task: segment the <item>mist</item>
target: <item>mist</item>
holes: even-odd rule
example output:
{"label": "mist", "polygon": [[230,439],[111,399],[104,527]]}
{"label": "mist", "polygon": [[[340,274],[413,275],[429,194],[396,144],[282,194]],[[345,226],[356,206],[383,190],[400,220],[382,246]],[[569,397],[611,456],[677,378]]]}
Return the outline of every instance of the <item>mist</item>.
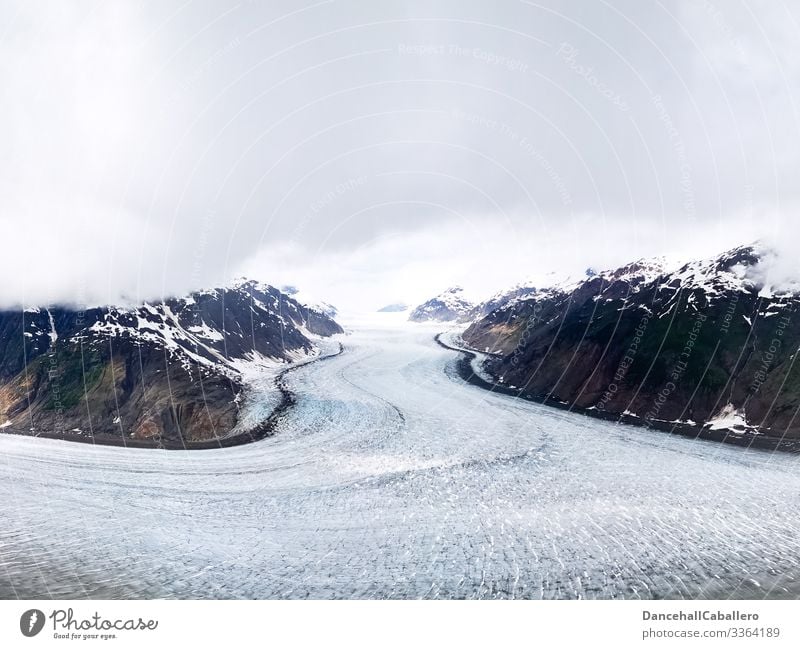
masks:
{"label": "mist", "polygon": [[390,302],[418,302],[456,283],[478,298],[520,281],[544,282],[653,255],[703,256],[759,239],[770,242],[785,261],[771,266],[789,277],[799,247],[797,170],[800,166],[798,8],[765,2],[715,4],[703,1],[587,3],[459,2],[164,3],[24,2],[0,1],[5,23],[0,30],[0,139],[4,144],[0,173],[0,223],[6,244],[0,259],[0,305],[105,304],[152,299],[223,284],[243,274],[275,285],[290,284],[347,310],[373,310]]}

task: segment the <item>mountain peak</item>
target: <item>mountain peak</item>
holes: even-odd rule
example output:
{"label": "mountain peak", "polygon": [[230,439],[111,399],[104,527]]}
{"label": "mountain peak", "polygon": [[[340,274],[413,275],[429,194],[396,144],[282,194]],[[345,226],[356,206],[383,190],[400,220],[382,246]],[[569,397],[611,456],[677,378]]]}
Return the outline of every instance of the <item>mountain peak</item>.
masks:
{"label": "mountain peak", "polygon": [[475,305],[463,297],[463,287],[456,285],[447,289],[435,297],[421,304],[414,309],[409,316],[409,320],[416,322],[438,321],[443,322],[464,320],[472,311]]}
{"label": "mountain peak", "polygon": [[661,258],[639,260],[558,289],[542,291],[511,301],[476,320],[461,336],[472,348],[494,351],[483,367],[501,384],[525,386],[520,392],[532,398],[559,402],[575,408],[653,426],[711,436],[725,429],[736,435],[800,437],[800,426],[795,417],[798,370],[793,358],[800,346],[800,329],[794,325],[794,315],[800,308],[800,278],[792,260],[761,243],[740,246],[708,258],[681,263]]}

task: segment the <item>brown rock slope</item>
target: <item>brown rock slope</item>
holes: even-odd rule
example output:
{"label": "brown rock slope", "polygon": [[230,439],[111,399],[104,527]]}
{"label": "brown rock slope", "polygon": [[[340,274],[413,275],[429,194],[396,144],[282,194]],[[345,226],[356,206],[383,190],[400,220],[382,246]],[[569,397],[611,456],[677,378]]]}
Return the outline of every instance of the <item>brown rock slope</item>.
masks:
{"label": "brown rock slope", "polygon": [[328,336],[342,331],[338,324],[324,314],[311,310],[271,286],[242,281],[234,286],[131,308],[95,308],[83,311],[60,307],[56,308],[0,312],[0,426],[2,431],[111,443],[181,447],[226,436],[237,421],[239,396],[244,386],[235,362],[260,357],[286,360],[314,349],[308,333]]}
{"label": "brown rock slope", "polygon": [[799,297],[794,287],[773,272],[774,256],[767,248],[750,246],[736,249],[712,259],[687,264],[671,271],[656,262],[642,262],[595,276],[568,288],[557,289],[514,300],[473,323],[462,336],[476,350],[496,352],[486,365],[497,381],[527,397],[620,417],[663,428],[687,429],[731,435],[800,438],[800,363],[796,362],[800,342]]}

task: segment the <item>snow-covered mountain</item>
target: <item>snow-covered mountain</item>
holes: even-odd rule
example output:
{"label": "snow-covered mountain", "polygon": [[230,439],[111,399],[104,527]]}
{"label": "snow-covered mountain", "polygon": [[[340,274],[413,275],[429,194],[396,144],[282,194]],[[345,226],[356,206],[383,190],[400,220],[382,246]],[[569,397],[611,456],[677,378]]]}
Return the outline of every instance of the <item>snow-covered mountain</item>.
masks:
{"label": "snow-covered mountain", "polygon": [[236,424],[239,397],[246,387],[242,372],[252,363],[281,363],[315,354],[314,336],[329,336],[342,331],[338,324],[325,314],[305,306],[271,286],[240,279],[232,285],[132,307],[89,308],[85,310],[63,307],[41,308],[0,312],[0,426],[7,432],[43,434],[117,442],[128,439],[162,441],[173,445],[211,439],[227,434]]}
{"label": "snow-covered mountain", "polygon": [[487,360],[485,369],[499,382],[529,397],[634,420],[658,427],[695,429],[703,433],[800,437],[800,422],[795,415],[800,405],[800,364],[794,363],[800,346],[800,287],[787,264],[765,245],[757,244],[737,248],[707,259],[685,262],[660,259],[638,261],[616,269],[602,271],[579,282],[563,284],[510,300],[473,322],[462,335],[465,342],[475,349],[497,354]]}
{"label": "snow-covered mountain", "polygon": [[439,322],[462,321],[468,319],[475,305],[466,299],[463,294],[463,290],[459,285],[450,288],[433,298],[421,304],[414,309],[409,316],[409,320],[416,322],[439,321]]}
{"label": "snow-covered mountain", "polygon": [[284,293],[290,296],[301,305],[317,312],[322,313],[330,318],[336,318],[338,314],[338,309],[334,306],[324,301],[318,299],[310,295],[294,286],[286,285],[279,289]]}
{"label": "snow-covered mountain", "polygon": [[402,303],[393,303],[385,306],[377,310],[380,313],[397,313],[406,311],[409,309],[409,305]]}
{"label": "snow-covered mountain", "polygon": [[516,301],[533,298],[538,292],[536,286],[530,282],[524,282],[516,285],[509,289],[497,293],[474,307],[469,314],[469,319],[474,319],[486,316],[493,311],[506,306]]}

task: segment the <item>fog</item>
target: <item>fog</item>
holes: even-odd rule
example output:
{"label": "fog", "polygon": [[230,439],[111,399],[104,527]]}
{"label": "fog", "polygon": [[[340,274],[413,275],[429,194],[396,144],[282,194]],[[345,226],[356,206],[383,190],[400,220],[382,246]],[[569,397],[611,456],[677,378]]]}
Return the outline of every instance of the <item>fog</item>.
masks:
{"label": "fog", "polygon": [[800,9],[796,4],[686,0],[667,2],[441,2],[102,3],[82,2],[0,2],[0,142],[0,227],[4,236],[0,305],[11,306],[56,303],[100,304],[149,299],[221,284],[243,274],[278,285],[290,284],[347,310],[373,310],[393,301],[418,302],[458,282],[478,298],[525,279],[539,282],[656,254],[703,256],[758,239],[769,241],[787,261],[773,266],[789,276],[798,241],[800,55],[795,45]]}

